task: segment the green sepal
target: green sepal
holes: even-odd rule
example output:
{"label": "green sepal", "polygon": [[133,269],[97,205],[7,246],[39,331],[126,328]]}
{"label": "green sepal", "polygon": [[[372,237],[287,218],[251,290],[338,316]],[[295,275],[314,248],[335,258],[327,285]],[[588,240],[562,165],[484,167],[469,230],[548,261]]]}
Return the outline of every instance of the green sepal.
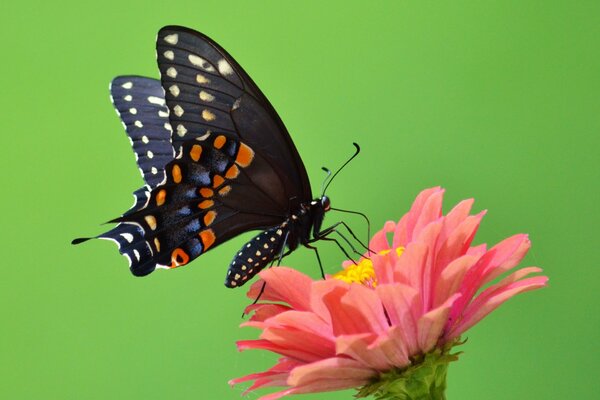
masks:
{"label": "green sepal", "polygon": [[373,395],[378,400],[444,400],[445,396],[447,369],[450,362],[457,360],[460,353],[450,354],[451,346],[462,344],[458,340],[442,349],[435,349],[427,354],[412,358],[412,365],[403,369],[395,369],[381,373],[369,383],[359,389],[355,397],[362,398]]}

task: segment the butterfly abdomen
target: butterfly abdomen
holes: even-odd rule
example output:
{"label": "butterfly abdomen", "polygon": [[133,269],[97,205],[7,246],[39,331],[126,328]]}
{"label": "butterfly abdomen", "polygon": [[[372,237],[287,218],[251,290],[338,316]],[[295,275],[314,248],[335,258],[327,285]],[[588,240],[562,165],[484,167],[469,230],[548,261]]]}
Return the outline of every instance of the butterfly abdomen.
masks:
{"label": "butterfly abdomen", "polygon": [[286,237],[287,229],[277,226],[263,232],[256,236],[241,248],[234,258],[229,267],[225,283],[226,286],[231,288],[238,287],[243,285],[272,261],[279,256]]}

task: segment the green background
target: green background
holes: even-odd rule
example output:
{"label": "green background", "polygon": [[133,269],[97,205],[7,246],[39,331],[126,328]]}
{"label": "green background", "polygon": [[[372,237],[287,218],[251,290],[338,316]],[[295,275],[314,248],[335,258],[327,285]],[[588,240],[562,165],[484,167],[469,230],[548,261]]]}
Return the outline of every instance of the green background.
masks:
{"label": "green background", "polygon": [[[515,298],[470,331],[461,360],[450,367],[448,399],[589,399],[599,396],[598,236],[600,92],[600,1],[445,1],[343,2],[147,1],[129,2],[4,2],[0,5],[1,67],[2,208],[0,301],[3,324],[0,335],[0,399],[238,399],[242,388],[229,388],[226,380],[270,367],[275,357],[258,352],[237,353],[233,341],[257,336],[253,329],[238,329],[241,311],[248,302],[243,291],[223,287],[226,266],[245,238],[239,238],[203,256],[188,267],[136,279],[127,272],[126,262],[111,244],[101,241],[70,247],[71,238],[103,232],[98,224],[120,214],[131,205],[131,192],[142,184],[129,145],[108,98],[107,83],[118,74],[157,76],[153,43],[158,29],[167,24],[186,25],[210,35],[232,53],[268,96],[289,128],[316,189],[321,185],[321,166],[337,167],[352,151],[352,140],[361,143],[364,152],[336,181],[328,191],[335,206],[366,211],[376,227],[401,216],[421,189],[435,185],[447,187],[446,210],[462,198],[476,197],[476,210],[489,209],[476,242],[494,243],[514,233],[529,232],[534,246],[523,265],[540,265],[551,278],[549,288]],[[318,268],[311,252],[301,249],[285,263],[315,276]],[[343,256],[327,242],[321,246],[327,272],[336,271]],[[304,396],[308,399],[349,399],[353,391]],[[331,223],[341,216],[327,215]],[[360,220],[347,219],[360,228]]]}

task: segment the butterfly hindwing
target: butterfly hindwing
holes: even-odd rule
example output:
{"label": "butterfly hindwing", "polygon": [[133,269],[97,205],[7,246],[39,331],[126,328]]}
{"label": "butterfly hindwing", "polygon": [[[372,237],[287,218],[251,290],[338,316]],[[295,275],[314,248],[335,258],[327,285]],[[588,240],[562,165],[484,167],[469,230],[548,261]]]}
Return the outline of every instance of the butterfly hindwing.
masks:
{"label": "butterfly hindwing", "polygon": [[150,187],[154,187],[164,179],[164,166],[174,158],[174,151],[171,142],[171,129],[168,116],[169,111],[165,103],[163,88],[159,80],[135,76],[121,76],[114,79],[110,85],[111,99],[131,141],[138,165],[145,181]]}
{"label": "butterfly hindwing", "polygon": [[250,147],[231,136],[223,134],[210,134],[201,141],[193,139],[184,143],[177,158],[165,166],[166,179],[164,183],[152,189],[146,205],[140,209],[133,209],[114,221],[121,225],[101,236],[115,241],[119,244],[120,252],[131,260],[131,271],[136,275],[145,275],[157,268],[175,268],[186,264],[208,250],[244,231],[276,225],[284,218],[285,210],[279,208],[272,199],[250,180],[254,168],[264,162]]}

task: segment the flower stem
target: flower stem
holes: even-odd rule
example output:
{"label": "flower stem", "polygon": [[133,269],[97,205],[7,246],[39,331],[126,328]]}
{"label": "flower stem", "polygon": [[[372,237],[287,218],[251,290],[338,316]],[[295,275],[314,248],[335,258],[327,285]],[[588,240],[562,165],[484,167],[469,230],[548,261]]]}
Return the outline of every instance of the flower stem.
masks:
{"label": "flower stem", "polygon": [[445,400],[446,381],[448,365],[451,361],[457,360],[459,354],[449,354],[447,350],[437,349],[413,361],[412,366],[402,369],[395,369],[381,374],[372,382],[359,389],[356,397],[361,398],[372,395],[378,400]]}

